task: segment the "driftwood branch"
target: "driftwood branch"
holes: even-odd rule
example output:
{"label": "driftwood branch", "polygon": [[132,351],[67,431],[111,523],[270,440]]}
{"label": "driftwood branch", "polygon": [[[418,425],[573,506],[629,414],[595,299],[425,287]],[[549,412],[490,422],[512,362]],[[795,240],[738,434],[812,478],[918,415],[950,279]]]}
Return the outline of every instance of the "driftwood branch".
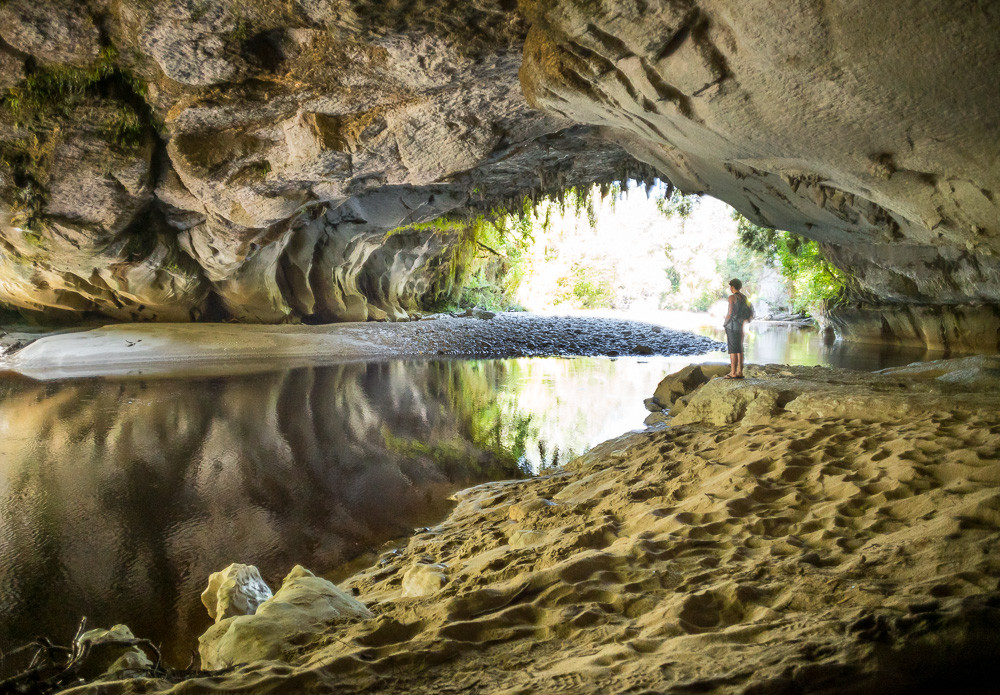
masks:
{"label": "driftwood branch", "polygon": [[41,637],[5,653],[0,652],[0,663],[17,654],[35,650],[32,660],[23,671],[0,681],[0,694],[33,695],[47,695],[85,682],[80,673],[95,648],[107,646],[128,648],[135,647],[146,649],[156,658],[152,667],[133,670],[134,675],[159,678],[172,682],[207,675],[219,675],[229,672],[235,667],[214,671],[193,670],[194,659],[183,671],[163,667],[160,648],[147,639],[141,638],[128,639],[112,637],[105,637],[83,641],[82,637],[86,631],[87,619],[82,618],[70,647],[54,644],[51,640]]}

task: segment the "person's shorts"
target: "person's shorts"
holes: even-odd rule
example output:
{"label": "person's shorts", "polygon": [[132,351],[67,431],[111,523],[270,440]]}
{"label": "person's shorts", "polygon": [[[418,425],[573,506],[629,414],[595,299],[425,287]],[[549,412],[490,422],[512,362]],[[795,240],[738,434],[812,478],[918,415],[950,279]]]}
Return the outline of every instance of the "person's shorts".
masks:
{"label": "person's shorts", "polygon": [[725,330],[727,338],[728,354],[743,354],[743,333],[742,326],[732,327],[726,326]]}

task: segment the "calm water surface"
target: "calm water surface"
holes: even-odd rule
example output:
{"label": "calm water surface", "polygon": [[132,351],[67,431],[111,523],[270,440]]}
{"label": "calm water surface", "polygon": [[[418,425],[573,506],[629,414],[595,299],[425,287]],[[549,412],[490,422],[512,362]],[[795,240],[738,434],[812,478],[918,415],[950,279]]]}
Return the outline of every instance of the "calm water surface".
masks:
{"label": "calm water surface", "polygon": [[[727,360],[723,353],[693,358],[535,358],[481,361],[400,361],[279,370],[262,374],[213,378],[35,381],[0,373],[0,648],[6,650],[41,634],[67,644],[82,614],[96,627],[125,622],[137,634],[163,643],[167,660],[182,667],[210,621],[198,598],[210,573],[234,562],[256,564],[273,588],[295,563],[334,577],[338,567],[422,525],[435,523],[447,513],[449,493],[485,480],[518,477],[561,464],[603,440],[642,426],[646,412],[642,405],[662,376],[691,362]],[[921,353],[824,346],[816,332],[760,325],[748,337],[748,361],[838,365],[872,369],[934,357]]]}
{"label": "calm water surface", "polygon": [[[749,324],[745,339],[745,358],[747,363],[767,364],[773,363],[808,366],[820,365],[870,371],[922,361],[945,358],[945,353],[917,348],[906,348],[887,345],[871,345],[842,342],[824,338],[823,334],[815,328],[805,328],[791,327],[786,324],[772,324],[758,322]],[[721,327],[702,329],[705,334],[725,343],[725,331]],[[719,353],[720,361],[728,362],[727,355]]]}

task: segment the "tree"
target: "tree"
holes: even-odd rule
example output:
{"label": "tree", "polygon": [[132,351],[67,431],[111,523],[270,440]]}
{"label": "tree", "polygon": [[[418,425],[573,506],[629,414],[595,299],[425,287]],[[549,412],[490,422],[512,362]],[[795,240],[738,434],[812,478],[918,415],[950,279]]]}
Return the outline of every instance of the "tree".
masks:
{"label": "tree", "polygon": [[793,310],[814,313],[820,303],[840,297],[844,290],[846,278],[842,271],[831,264],[824,258],[817,242],[792,233],[756,225],[735,210],[732,217],[737,221],[737,232],[741,245],[764,258],[776,261],[783,277],[788,283]]}

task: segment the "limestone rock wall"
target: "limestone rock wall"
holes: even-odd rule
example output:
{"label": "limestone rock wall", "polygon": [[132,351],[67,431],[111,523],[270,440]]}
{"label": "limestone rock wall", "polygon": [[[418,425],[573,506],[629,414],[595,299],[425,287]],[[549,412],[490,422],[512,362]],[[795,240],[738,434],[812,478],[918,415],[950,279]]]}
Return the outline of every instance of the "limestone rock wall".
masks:
{"label": "limestone rock wall", "polygon": [[996,305],[1000,297],[999,109],[1000,8],[977,0],[853,3],[710,0],[421,0],[404,4],[362,0],[174,0],[126,3],[119,0],[8,0],[0,10],[0,86],[7,90],[0,113],[0,209],[6,220],[0,239],[0,299],[17,307],[71,318],[89,310],[117,318],[166,319],[228,317],[249,321],[332,320],[404,316],[423,288],[441,286],[441,249],[429,238],[387,239],[383,232],[411,222],[487,211],[503,201],[583,183],[660,175],[687,192],[705,192],[731,203],[754,221],[814,237],[865,291],[888,305]]}
{"label": "limestone rock wall", "polygon": [[390,3],[361,0],[249,0],[171,0],[155,3],[112,0],[9,0],[0,9],[0,85],[5,92],[0,119],[0,301],[29,312],[71,320],[91,311],[117,319],[176,320],[231,318],[256,322],[401,319],[448,283],[459,238],[431,233],[386,237],[389,230],[449,214],[467,217],[532,192],[653,172],[597,131],[529,108],[517,81],[526,24],[509,1]]}
{"label": "limestone rock wall", "polygon": [[950,306],[946,305],[892,305],[858,302],[839,307],[828,316],[832,326],[846,339],[859,342],[901,344],[951,352],[1000,352],[1000,308],[991,304]]}
{"label": "limestone rock wall", "polygon": [[997,158],[1000,100],[993,76],[1000,74],[999,7],[978,2],[850,3],[707,0],[521,2],[530,24],[521,79],[529,102],[554,115],[618,130],[631,151],[687,192],[699,191],[724,199],[757,223],[797,232],[824,243],[833,262],[850,271],[862,287],[890,304],[943,304],[996,303],[1000,295],[1000,169]]}

